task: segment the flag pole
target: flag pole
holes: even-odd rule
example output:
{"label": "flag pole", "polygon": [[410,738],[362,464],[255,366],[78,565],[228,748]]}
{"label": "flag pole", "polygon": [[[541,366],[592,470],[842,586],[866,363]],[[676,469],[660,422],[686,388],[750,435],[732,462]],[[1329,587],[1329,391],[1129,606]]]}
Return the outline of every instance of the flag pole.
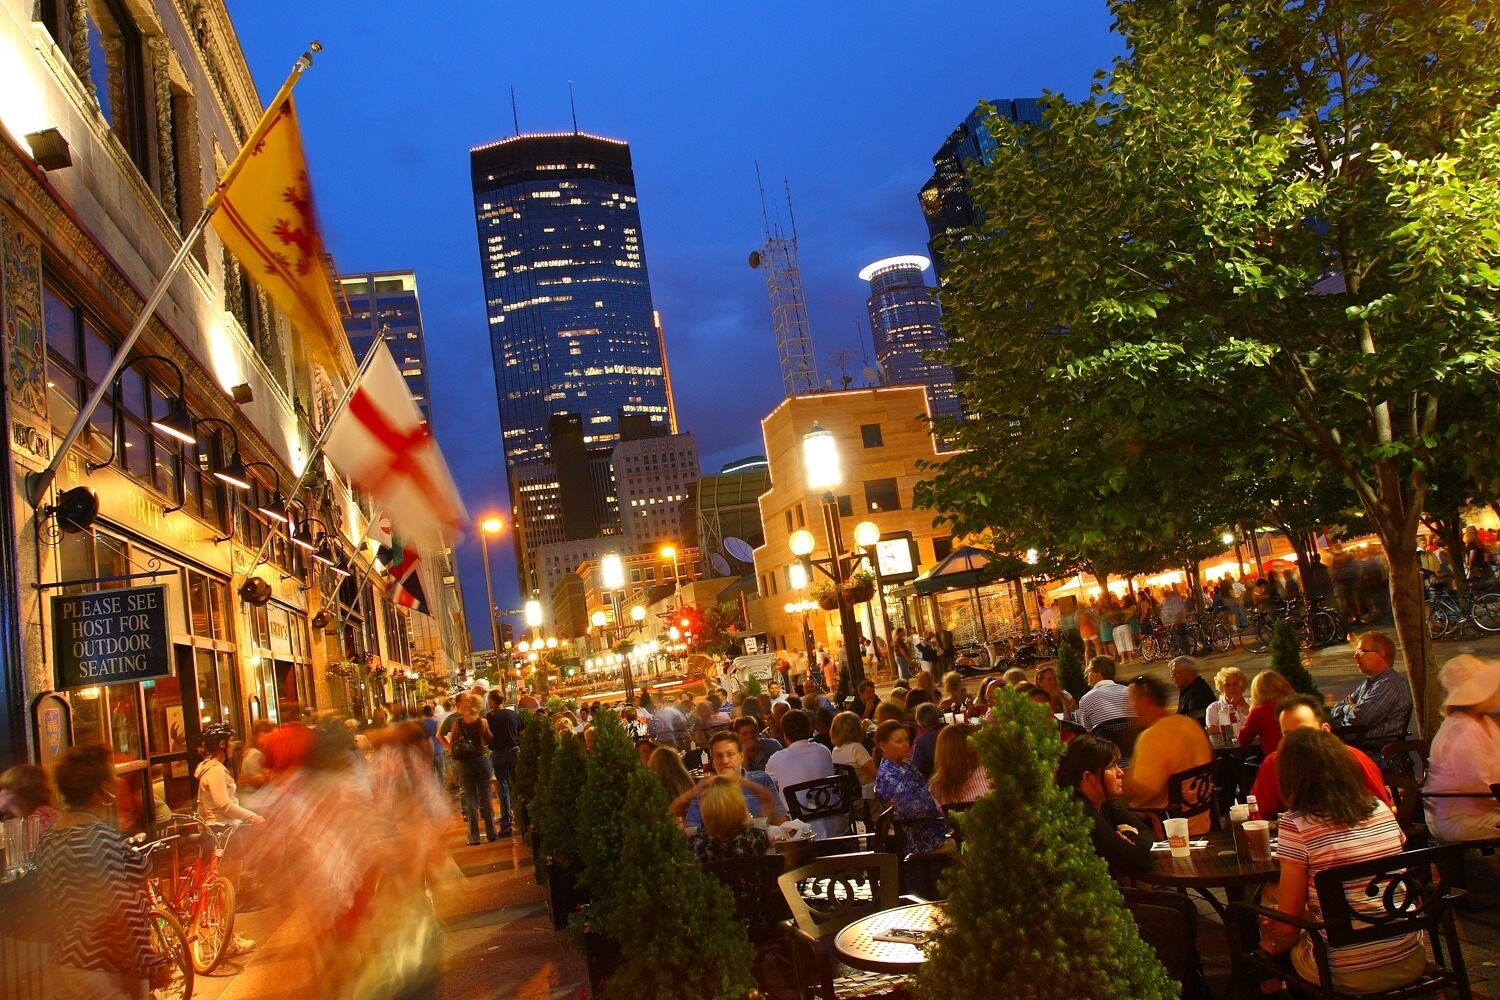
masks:
{"label": "flag pole", "polygon": [[40,507],[55,480],[59,468],[67,453],[80,436],[128,359],[131,350],[149,322],[197,241],[206,228],[224,190],[240,169],[274,119],[272,112],[291,90],[304,70],[312,65],[313,53],[322,51],[321,43],[312,41],[308,50],[298,57],[286,80],[233,161],[220,179],[198,219],[184,235],[174,256],[146,299],[129,332],[113,357],[108,367],[53,454],[48,466],[41,472],[28,473],[24,479],[27,498],[34,510]]}

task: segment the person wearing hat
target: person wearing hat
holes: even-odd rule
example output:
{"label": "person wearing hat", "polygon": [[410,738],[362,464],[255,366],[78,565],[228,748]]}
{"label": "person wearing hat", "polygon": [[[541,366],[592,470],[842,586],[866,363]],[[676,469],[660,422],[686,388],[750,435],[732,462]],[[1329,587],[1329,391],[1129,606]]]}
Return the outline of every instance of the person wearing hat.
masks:
{"label": "person wearing hat", "polygon": [[1442,841],[1490,840],[1500,836],[1500,807],[1489,787],[1500,780],[1500,727],[1492,716],[1500,710],[1500,660],[1482,658],[1463,653],[1446,662],[1439,677],[1448,694],[1443,704],[1447,714],[1432,742],[1424,793],[1424,804],[1428,827]]}

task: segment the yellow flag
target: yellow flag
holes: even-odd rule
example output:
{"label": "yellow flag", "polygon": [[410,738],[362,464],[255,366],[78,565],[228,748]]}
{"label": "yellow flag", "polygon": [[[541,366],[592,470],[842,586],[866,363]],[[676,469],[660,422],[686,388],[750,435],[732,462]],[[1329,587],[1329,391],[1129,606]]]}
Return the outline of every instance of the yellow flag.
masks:
{"label": "yellow flag", "polygon": [[278,94],[226,173],[226,180],[210,199],[211,225],[251,277],[302,332],[341,340],[345,336],[314,209],[308,169],[289,85]]}

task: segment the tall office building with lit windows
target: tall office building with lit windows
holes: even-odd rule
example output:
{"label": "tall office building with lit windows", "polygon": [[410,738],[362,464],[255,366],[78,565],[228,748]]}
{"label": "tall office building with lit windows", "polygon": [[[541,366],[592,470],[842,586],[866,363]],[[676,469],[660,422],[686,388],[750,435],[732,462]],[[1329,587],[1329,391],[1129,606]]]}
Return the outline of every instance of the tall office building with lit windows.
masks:
{"label": "tall office building with lit windows", "polygon": [[637,433],[675,433],[664,347],[652,305],[629,147],[625,142],[577,132],[514,136],[471,149],[471,176],[489,330],[523,594],[540,587],[533,551],[538,545],[597,536],[618,530],[618,507],[612,488],[598,489],[598,465],[607,473],[609,453],[628,424]]}
{"label": "tall office building with lit windows", "polygon": [[349,307],[349,313],[343,320],[354,358],[361,361],[382,330],[391,353],[425,419],[431,422],[430,397],[424,335],[415,273],[410,271],[388,271],[338,277],[340,286]]}
{"label": "tall office building with lit windows", "polygon": [[869,283],[870,294],[867,305],[877,358],[884,374],[883,383],[891,385],[920,385],[926,387],[929,409],[933,417],[961,418],[962,409],[955,387],[954,371],[949,365],[927,355],[946,349],[949,340],[941,324],[941,313],[934,289],[925,284],[923,274],[930,264],[927,258],[916,255],[903,255],[873,262],[859,272],[859,279]]}

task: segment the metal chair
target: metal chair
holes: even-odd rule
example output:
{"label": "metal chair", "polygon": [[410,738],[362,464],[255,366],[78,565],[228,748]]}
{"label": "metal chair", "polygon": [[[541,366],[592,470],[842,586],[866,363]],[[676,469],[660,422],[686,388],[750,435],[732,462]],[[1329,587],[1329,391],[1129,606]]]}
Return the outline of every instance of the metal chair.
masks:
{"label": "metal chair", "polygon": [[1122,762],[1128,759],[1132,752],[1138,732],[1132,719],[1123,717],[1109,720],[1092,727],[1091,733],[1109,740],[1119,748],[1121,754]]}
{"label": "metal chair", "polygon": [[956,802],[942,806],[942,811],[956,846],[962,851],[964,841],[963,832],[958,819],[959,814],[969,809],[975,803],[971,802]]}
{"label": "metal chair", "polygon": [[853,830],[856,817],[856,806],[860,799],[859,785],[856,778],[851,792],[851,783],[846,775],[836,774],[829,777],[816,779],[787,786],[781,790],[787,805],[787,811],[790,818],[808,822],[824,819],[844,818]]}
{"label": "metal chair", "polygon": [[1231,903],[1229,909],[1252,916],[1265,916],[1308,931],[1321,981],[1312,984],[1299,977],[1287,961],[1272,958],[1248,941],[1242,923],[1253,929],[1254,922],[1227,921],[1237,968],[1260,971],[1262,979],[1283,978],[1300,990],[1330,1000],[1343,996],[1333,987],[1328,950],[1398,938],[1415,933],[1425,935],[1434,957],[1414,983],[1381,992],[1356,994],[1367,1000],[1399,1000],[1454,989],[1462,1000],[1473,999],[1452,909],[1464,893],[1450,886],[1445,876],[1461,851],[1457,845],[1444,845],[1329,869],[1314,876],[1322,921],[1294,918],[1273,909],[1242,902]]}
{"label": "metal chair", "polygon": [[[785,941],[786,922],[792,914],[780,892],[779,879],[785,868],[783,857],[773,853],[758,857],[729,859],[702,863],[703,869],[726,887],[734,898],[736,919],[744,926],[755,953],[754,965],[757,982],[765,981],[765,964]],[[782,961],[790,965],[790,955],[781,955]]]}
{"label": "metal chair", "polygon": [[1425,776],[1428,766],[1429,746],[1426,740],[1418,739],[1404,739],[1386,743],[1380,749],[1380,754],[1393,770],[1419,781]]}
{"label": "metal chair", "polygon": [[1172,979],[1181,984],[1183,1000],[1197,1000],[1211,996],[1196,944],[1198,914],[1195,904],[1182,893],[1156,889],[1124,888],[1122,892],[1126,907],[1135,921],[1141,937],[1152,948]]}
{"label": "metal chair", "polygon": [[882,997],[900,998],[908,996],[904,977],[860,972],[833,961],[831,939],[852,921],[900,905],[898,859],[890,853],[873,853],[822,858],[778,877],[780,891],[794,919],[787,936],[791,950],[799,995],[827,1000],[856,996],[864,1000]]}
{"label": "metal chair", "polygon": [[1215,792],[1218,768],[1217,762],[1211,762],[1169,775],[1167,786],[1167,813],[1170,817],[1191,819],[1205,813],[1209,814],[1211,830],[1218,829],[1220,824],[1215,804]]}

